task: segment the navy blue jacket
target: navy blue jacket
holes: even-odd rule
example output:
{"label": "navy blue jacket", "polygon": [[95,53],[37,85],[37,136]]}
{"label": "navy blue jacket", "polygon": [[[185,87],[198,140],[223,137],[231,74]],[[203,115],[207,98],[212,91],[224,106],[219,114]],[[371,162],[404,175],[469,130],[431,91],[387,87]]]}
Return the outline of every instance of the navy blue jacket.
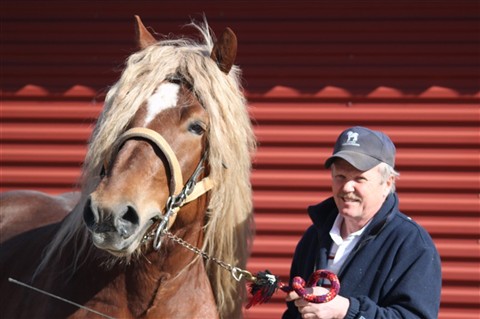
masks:
{"label": "navy blue jacket", "polygon": [[[346,319],[425,318],[437,319],[440,301],[441,285],[441,264],[439,255],[429,234],[420,226],[398,210],[398,198],[396,194],[390,194],[379,211],[365,230],[356,246],[343,265],[338,274],[341,285],[340,295],[351,300]],[[291,268],[290,277],[299,276],[307,280],[314,270],[327,268],[327,256],[332,243],[329,232],[338,213],[333,197],[317,205],[308,207],[308,211],[313,223],[304,234],[297,246]],[[287,309],[283,315],[283,319],[294,319],[301,318],[293,302],[287,302]]]}

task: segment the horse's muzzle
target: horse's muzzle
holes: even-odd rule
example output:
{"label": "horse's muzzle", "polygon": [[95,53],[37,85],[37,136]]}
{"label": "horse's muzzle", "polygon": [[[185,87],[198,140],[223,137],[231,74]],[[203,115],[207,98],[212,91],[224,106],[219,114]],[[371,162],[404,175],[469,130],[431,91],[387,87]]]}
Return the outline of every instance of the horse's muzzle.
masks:
{"label": "horse's muzzle", "polygon": [[126,205],[119,207],[114,211],[112,209],[101,207],[89,198],[84,208],[83,217],[85,224],[90,231],[95,234],[104,234],[104,237],[119,237],[126,239],[135,234],[139,226],[139,216],[135,208],[130,205]]}

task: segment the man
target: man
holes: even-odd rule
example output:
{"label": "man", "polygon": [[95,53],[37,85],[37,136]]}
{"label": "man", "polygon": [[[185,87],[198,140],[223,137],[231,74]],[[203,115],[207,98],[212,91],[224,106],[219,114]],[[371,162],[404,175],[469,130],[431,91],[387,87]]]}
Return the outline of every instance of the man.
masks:
{"label": "man", "polygon": [[[336,318],[359,319],[388,318],[437,318],[440,303],[441,281],[441,267],[439,255],[428,233],[420,226],[399,211],[397,195],[395,191],[395,180],[398,174],[395,170],[395,145],[384,133],[357,126],[348,129],[341,133],[336,142],[332,156],[326,160],[325,167],[331,169],[333,197],[307,209],[313,223],[304,234],[297,246],[290,271],[290,278],[300,276],[306,280],[316,269],[327,269],[336,273],[341,283],[340,294],[327,303],[317,304],[307,302],[292,291],[287,297],[287,308],[282,319],[305,318]],[[316,295],[323,294],[328,290],[316,286],[313,290]]]}

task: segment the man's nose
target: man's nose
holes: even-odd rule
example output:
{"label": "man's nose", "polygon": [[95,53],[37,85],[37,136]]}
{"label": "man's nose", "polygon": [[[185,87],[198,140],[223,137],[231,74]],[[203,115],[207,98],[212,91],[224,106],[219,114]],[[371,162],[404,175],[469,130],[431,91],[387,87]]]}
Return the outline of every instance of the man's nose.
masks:
{"label": "man's nose", "polygon": [[343,186],[343,191],[346,193],[354,192],[355,188],[355,181],[353,180],[348,180],[350,181],[346,181]]}

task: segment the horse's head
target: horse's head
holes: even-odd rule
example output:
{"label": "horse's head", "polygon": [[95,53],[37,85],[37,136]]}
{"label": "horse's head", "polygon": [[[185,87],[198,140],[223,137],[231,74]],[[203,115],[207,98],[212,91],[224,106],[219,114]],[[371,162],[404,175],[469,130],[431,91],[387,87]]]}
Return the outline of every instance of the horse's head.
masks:
{"label": "horse's head", "polygon": [[[144,239],[152,230],[153,225],[160,222],[166,213],[172,214],[165,226],[170,227],[175,219],[175,227],[181,227],[199,220],[203,223],[204,216],[197,216],[199,209],[183,209],[177,214],[178,209],[193,197],[201,196],[203,192],[194,191],[192,196],[190,188],[208,174],[208,133],[211,123],[204,103],[195,90],[190,76],[178,69],[162,78],[155,86],[151,93],[142,100],[129,121],[123,133],[111,147],[110,155],[106,160],[99,184],[89,197],[84,208],[84,220],[97,247],[117,256],[128,256],[138,249]],[[231,30],[227,29],[215,44],[210,56],[203,57],[211,63],[216,63],[219,69],[227,74],[232,66],[236,51],[236,37]],[[137,17],[137,40],[141,49],[159,45]],[[111,108],[113,113],[120,94],[112,102]],[[201,204],[188,204],[191,206],[202,205],[205,210],[206,200],[201,198]],[[134,85],[127,89],[127,95],[138,89]],[[156,70],[149,70],[150,74]]]}

